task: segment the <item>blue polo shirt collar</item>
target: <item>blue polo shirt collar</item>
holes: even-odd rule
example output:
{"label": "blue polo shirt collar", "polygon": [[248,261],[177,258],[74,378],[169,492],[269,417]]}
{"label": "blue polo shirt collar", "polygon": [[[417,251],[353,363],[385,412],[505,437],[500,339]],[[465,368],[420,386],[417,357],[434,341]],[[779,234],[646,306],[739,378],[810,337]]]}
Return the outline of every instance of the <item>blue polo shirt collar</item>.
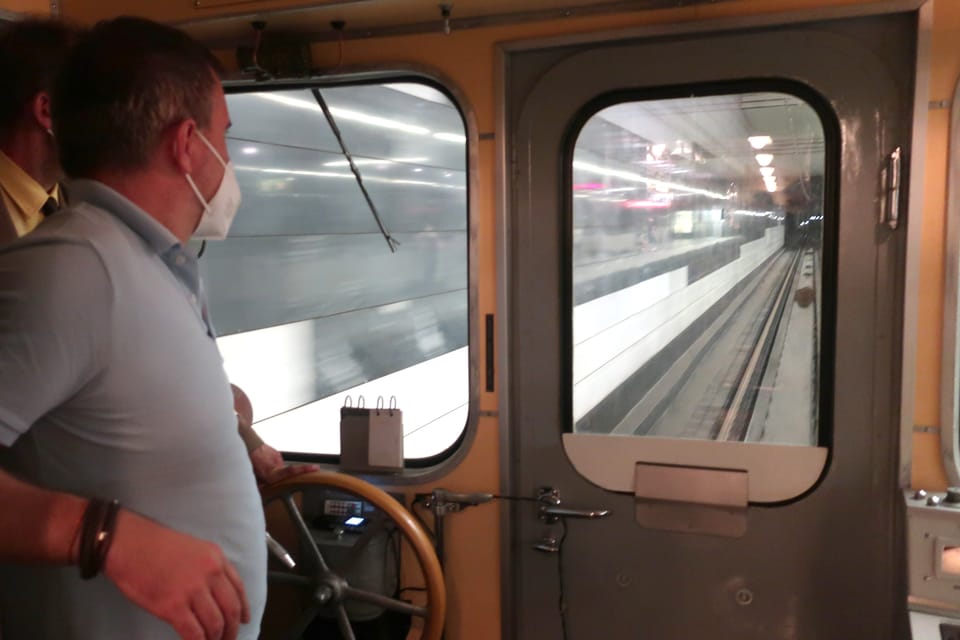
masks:
{"label": "blue polo shirt collar", "polygon": [[196,258],[188,253],[173,233],[142,209],[117,191],[98,181],[86,179],[70,180],[67,185],[71,206],[86,203],[109,212],[134,232],[152,249],[187,290],[191,302],[201,316],[211,337],[216,337],[210,320]]}

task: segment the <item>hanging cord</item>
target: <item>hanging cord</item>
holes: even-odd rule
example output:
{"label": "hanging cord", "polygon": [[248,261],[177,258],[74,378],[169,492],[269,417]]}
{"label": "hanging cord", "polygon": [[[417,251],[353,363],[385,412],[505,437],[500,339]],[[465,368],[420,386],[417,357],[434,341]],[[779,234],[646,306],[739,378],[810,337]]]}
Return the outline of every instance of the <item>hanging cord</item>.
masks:
{"label": "hanging cord", "polygon": [[337,34],[337,40],[338,54],[336,66],[334,68],[331,73],[335,73],[339,72],[342,66],[344,50],[344,37],[345,21],[341,20],[335,20],[330,23],[331,27]]}
{"label": "hanging cord", "polygon": [[255,21],[250,24],[254,30],[254,43],[252,51],[252,60],[253,70],[256,75],[257,80],[266,80],[271,78],[272,74],[261,66],[259,62],[259,56],[261,48],[263,32],[266,27],[266,21]]}
{"label": "hanging cord", "polygon": [[[564,542],[567,536],[567,528],[566,519],[561,517],[558,521],[560,528],[560,535],[557,541],[558,598],[558,608],[561,624],[563,640],[569,640],[568,630],[566,594],[564,588]],[[533,502],[541,502],[538,497],[493,494],[483,493],[463,494],[451,493],[441,489],[442,494],[453,504],[457,504],[458,508],[449,513],[455,513],[468,506],[475,506],[493,500]],[[437,548],[443,544],[443,538],[437,535],[437,529],[442,530],[442,520],[448,513],[438,514],[434,513],[434,526],[432,530],[420,516],[417,512],[416,506],[426,507],[431,499],[437,499],[436,489],[433,493],[416,494],[411,503],[411,512],[433,539],[438,558],[442,558],[442,548]],[[423,587],[406,587],[400,592],[425,590]]]}
{"label": "hanging cord", "polygon": [[567,611],[567,606],[564,588],[564,565],[563,558],[564,542],[567,535],[567,527],[565,518],[560,518],[559,523],[561,527],[561,534],[557,543],[557,550],[558,584],[559,588],[558,605],[562,631],[562,636],[563,640],[568,640]]}
{"label": "hanging cord", "polygon": [[376,222],[392,253],[396,251],[396,247],[400,244],[389,232],[386,228],[367,190],[358,167],[356,165],[342,137],[341,133],[327,104],[318,89],[313,89],[312,92],[340,146],[342,152],[348,161],[350,168]]}

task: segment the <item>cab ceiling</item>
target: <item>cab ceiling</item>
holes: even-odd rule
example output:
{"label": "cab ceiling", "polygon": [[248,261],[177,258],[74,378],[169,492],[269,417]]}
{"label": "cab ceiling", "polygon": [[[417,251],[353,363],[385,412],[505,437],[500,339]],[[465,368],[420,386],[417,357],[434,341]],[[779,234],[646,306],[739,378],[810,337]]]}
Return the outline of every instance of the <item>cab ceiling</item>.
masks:
{"label": "cab ceiling", "polygon": [[334,39],[339,37],[330,24],[341,20],[345,26],[342,38],[369,37],[444,30],[443,6],[449,7],[449,25],[451,29],[466,29],[500,24],[557,19],[605,13],[647,11],[720,3],[728,0],[341,0],[305,2],[292,0],[180,0],[160,2],[153,0],[62,0],[61,13],[66,18],[86,23],[118,15],[137,15],[178,25],[208,44],[231,44],[249,40],[253,21],[265,21],[269,32],[303,37],[310,40]]}

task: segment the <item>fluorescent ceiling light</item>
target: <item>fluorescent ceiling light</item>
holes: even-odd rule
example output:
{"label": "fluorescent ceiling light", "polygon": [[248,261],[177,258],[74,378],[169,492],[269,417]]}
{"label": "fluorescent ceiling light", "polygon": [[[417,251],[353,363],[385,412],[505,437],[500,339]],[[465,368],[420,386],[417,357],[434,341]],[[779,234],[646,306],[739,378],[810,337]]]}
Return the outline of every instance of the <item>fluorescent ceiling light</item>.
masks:
{"label": "fluorescent ceiling light", "polygon": [[779,189],[778,188],[776,183],[771,183],[766,185],[767,191],[771,193],[775,192]]}
{"label": "fluorescent ceiling light", "polygon": [[420,126],[412,125],[389,119],[370,115],[355,111],[334,107],[330,107],[330,112],[336,117],[345,120],[358,122],[379,127],[398,130],[413,134],[422,135],[429,134],[430,130]]}
{"label": "fluorescent ceiling light", "polygon": [[[335,107],[330,107],[330,111],[334,116],[343,120],[358,122],[374,126],[402,131],[413,134],[422,135],[429,134],[430,130],[422,127],[346,109]],[[317,103],[306,100],[278,94],[265,93],[257,95],[262,98],[288,106],[319,112],[323,112]]]}
{"label": "fluorescent ceiling light", "polygon": [[246,155],[252,155],[258,153],[258,149],[255,147],[249,146],[241,148],[241,152]]}
{"label": "fluorescent ceiling light", "polygon": [[757,161],[760,166],[765,167],[769,166],[772,162],[775,157],[771,154],[757,154],[755,157]]}
{"label": "fluorescent ceiling light", "polygon": [[433,133],[433,137],[437,139],[452,142],[460,143],[462,144],[466,142],[466,137],[461,134],[442,132],[437,133]]}
{"label": "fluorescent ceiling light", "polygon": [[[237,171],[254,172],[270,174],[282,174],[286,175],[325,178],[355,179],[352,173],[341,173],[278,168],[268,168],[242,165],[234,167]],[[457,184],[446,184],[435,182],[419,180],[392,179],[378,176],[368,176],[363,179],[369,182],[421,186],[459,190],[465,190],[466,186]]]}
{"label": "fluorescent ceiling light", "polygon": [[720,200],[728,200],[732,196],[682,184],[659,180],[640,175],[632,172],[609,168],[580,161],[574,160],[573,167],[579,170],[600,175],[620,178],[628,181],[644,183],[659,189],[671,189],[688,193],[702,195]]}
{"label": "fluorescent ceiling light", "polygon": [[322,113],[321,109],[317,103],[310,101],[285,95],[274,93],[258,93],[257,96],[261,98],[288,106]]}
{"label": "fluorescent ceiling light", "polygon": [[[354,165],[358,166],[375,165],[385,165],[392,164],[391,160],[381,159],[354,159]],[[349,160],[337,160],[323,163],[323,166],[328,167],[345,167],[350,166]]]}
{"label": "fluorescent ceiling light", "polygon": [[775,171],[774,167],[760,167],[760,174],[764,177],[772,177]]}
{"label": "fluorescent ceiling light", "polygon": [[425,84],[415,83],[391,83],[383,85],[386,88],[400,92],[428,101],[449,106],[451,106],[451,102],[445,94],[438,90]]}
{"label": "fluorescent ceiling light", "polygon": [[752,136],[748,137],[748,141],[752,148],[758,150],[762,149],[773,142],[771,136]]}

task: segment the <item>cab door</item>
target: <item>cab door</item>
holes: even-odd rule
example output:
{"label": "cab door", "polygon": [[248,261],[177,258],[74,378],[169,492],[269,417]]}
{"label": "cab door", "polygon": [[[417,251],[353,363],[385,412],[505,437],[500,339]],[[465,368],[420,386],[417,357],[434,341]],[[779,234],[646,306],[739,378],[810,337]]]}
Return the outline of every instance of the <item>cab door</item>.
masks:
{"label": "cab door", "polygon": [[506,204],[502,240],[505,327],[501,387],[507,491],[518,497],[508,511],[509,543],[504,561],[505,639],[657,638],[826,639],[906,637],[901,515],[897,507],[898,400],[906,211],[902,163],[909,155],[917,17],[909,13],[784,26],[562,45],[504,46]]}

